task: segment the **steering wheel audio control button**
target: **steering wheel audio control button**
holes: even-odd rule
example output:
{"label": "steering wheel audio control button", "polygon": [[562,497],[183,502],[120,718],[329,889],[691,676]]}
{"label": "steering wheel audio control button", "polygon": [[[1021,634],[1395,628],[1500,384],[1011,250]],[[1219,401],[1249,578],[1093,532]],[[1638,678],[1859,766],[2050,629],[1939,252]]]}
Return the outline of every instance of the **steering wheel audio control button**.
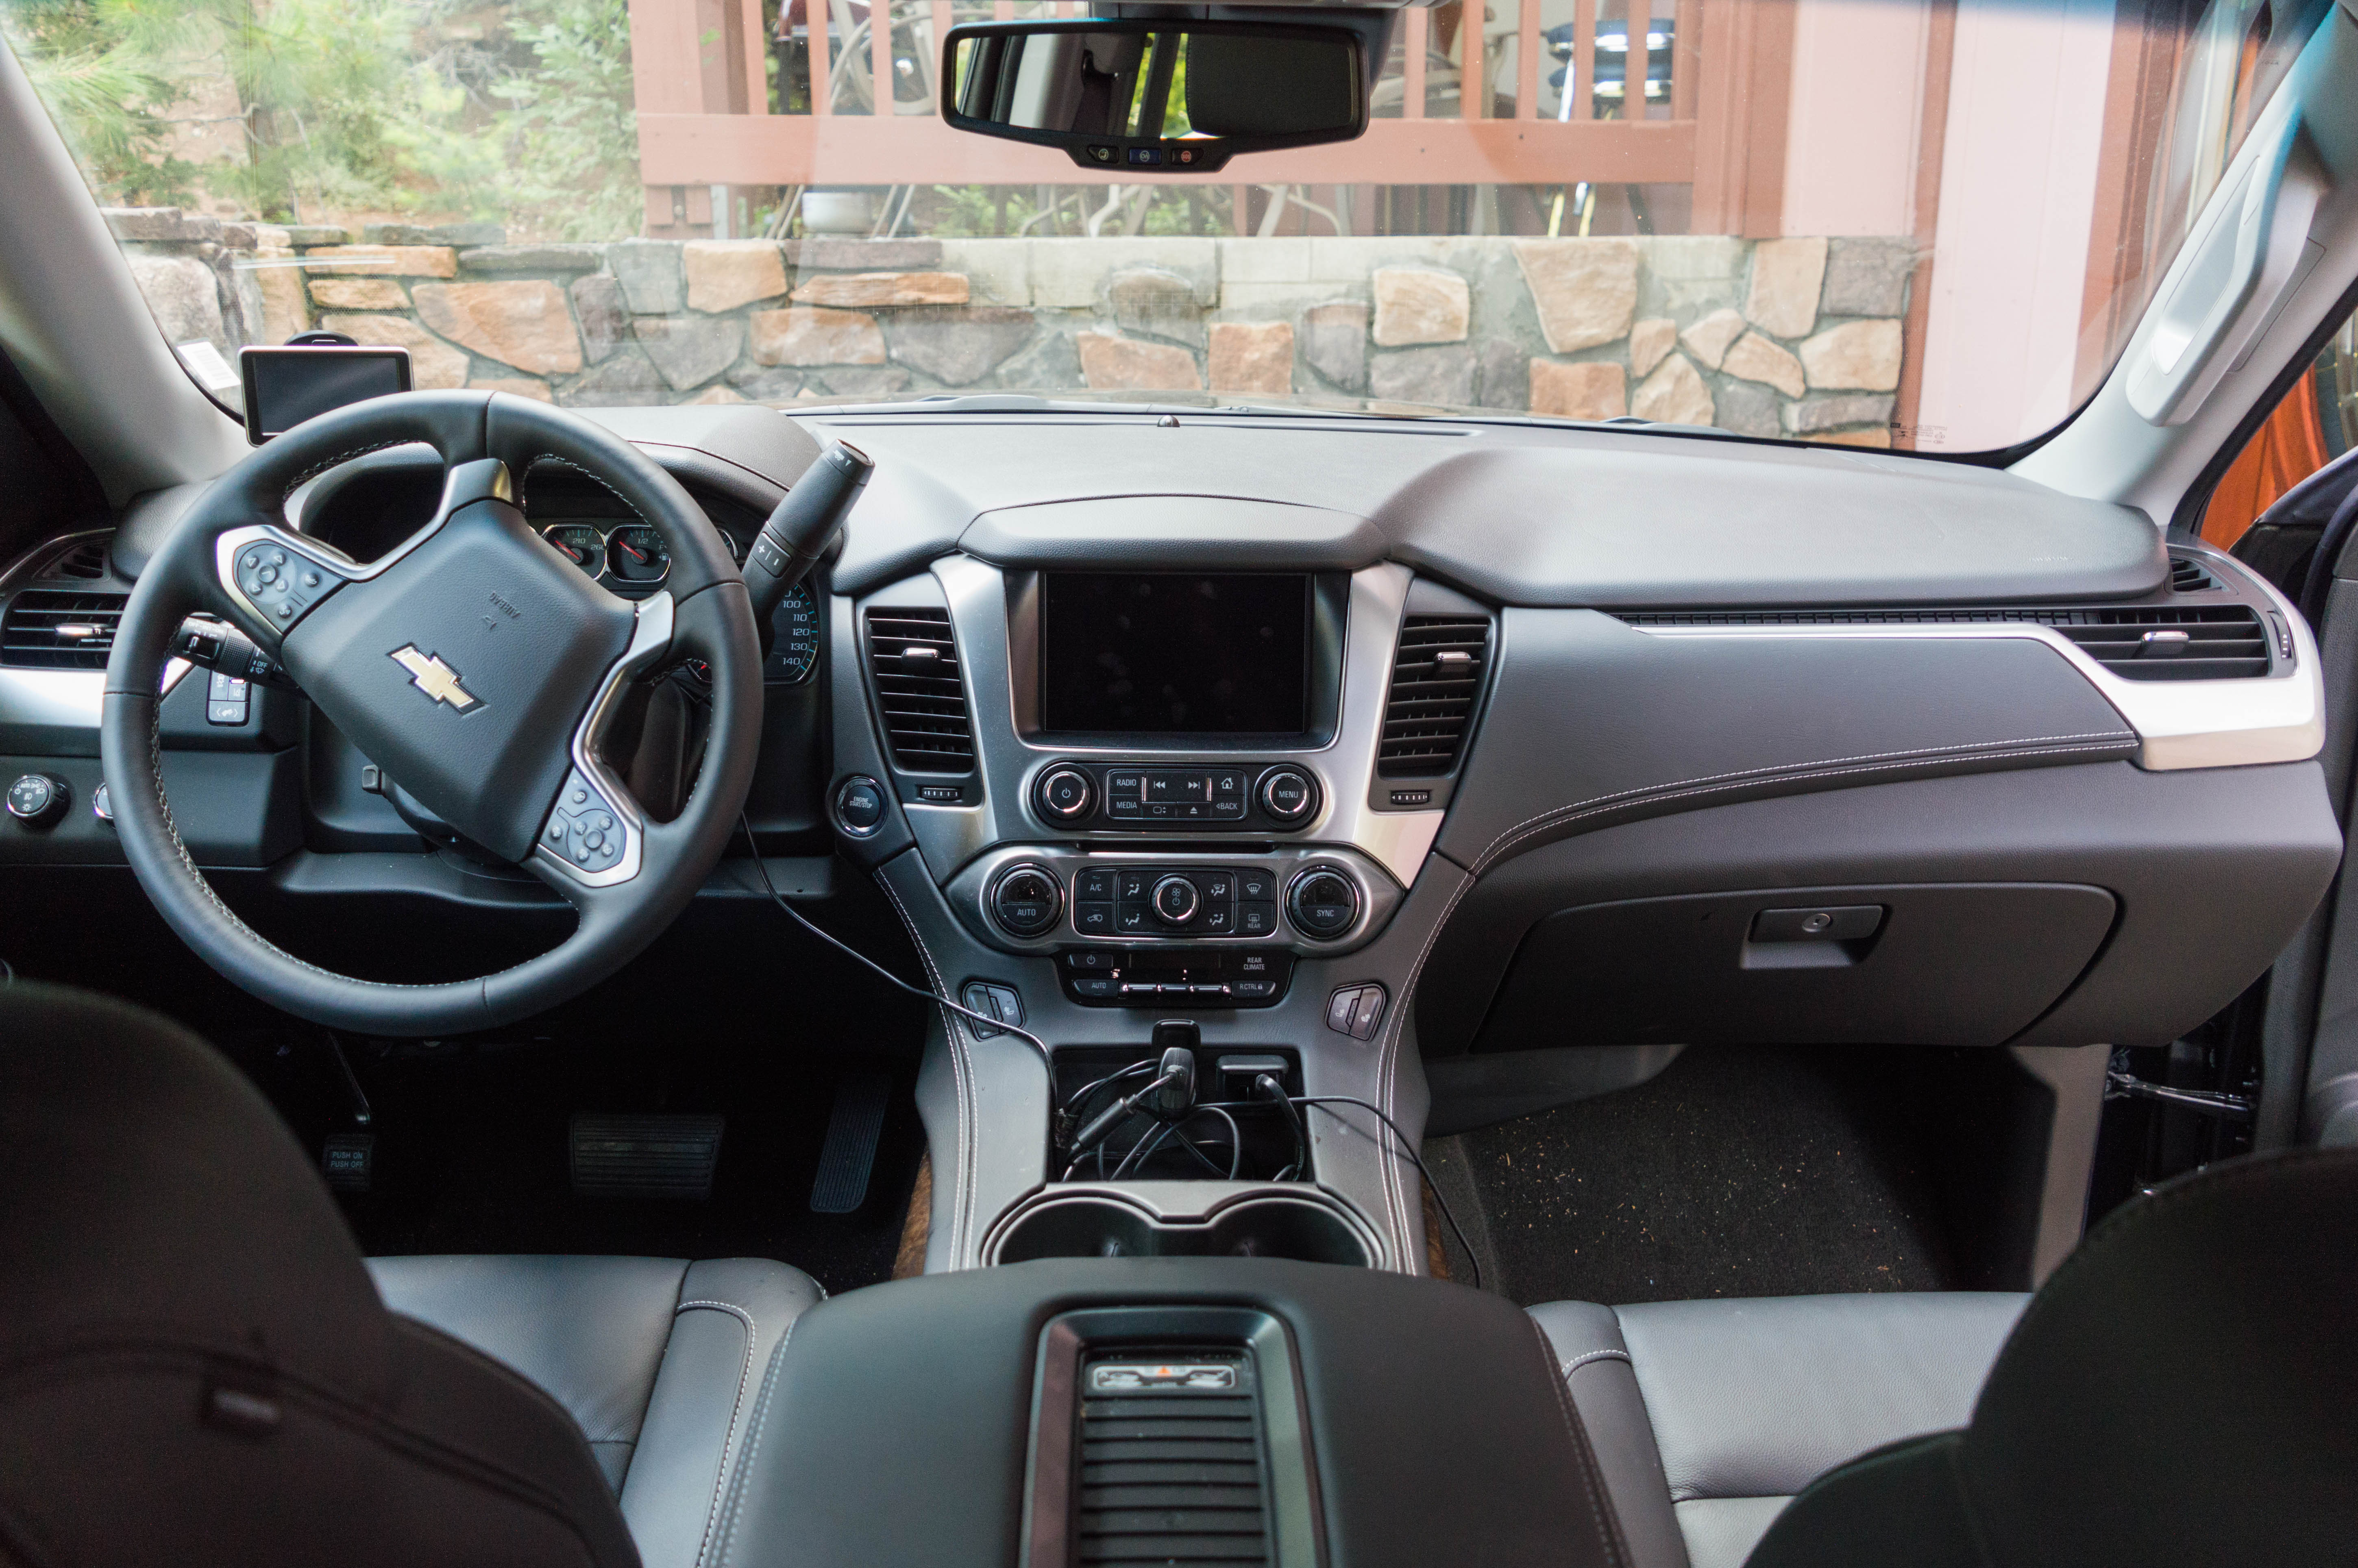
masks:
{"label": "steering wheel audio control button", "polygon": [[258,616],[284,633],[319,602],[342,587],[345,579],[331,568],[269,543],[254,543],[236,551],[233,560],[224,557],[223,575]]}
{"label": "steering wheel audio control button", "polygon": [[577,770],[568,777],[545,832],[549,849],[572,869],[593,874],[611,871],[620,864],[628,847],[628,828],[619,826],[612,811]]}

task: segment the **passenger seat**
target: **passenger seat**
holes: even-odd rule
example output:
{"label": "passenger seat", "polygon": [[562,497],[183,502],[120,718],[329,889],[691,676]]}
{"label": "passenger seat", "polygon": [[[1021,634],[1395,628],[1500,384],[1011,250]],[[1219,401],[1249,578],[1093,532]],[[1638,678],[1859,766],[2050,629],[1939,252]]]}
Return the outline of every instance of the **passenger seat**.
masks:
{"label": "passenger seat", "polygon": [[1780,1511],[1810,1481],[1869,1451],[1899,1440],[1967,1425],[1977,1393],[2029,1298],[2019,1293],[1952,1292],[1864,1294],[1673,1302],[1615,1307],[1569,1301],[1530,1309],[1547,1336],[1602,1467],[1637,1568],[1733,1568],[1744,1563]]}

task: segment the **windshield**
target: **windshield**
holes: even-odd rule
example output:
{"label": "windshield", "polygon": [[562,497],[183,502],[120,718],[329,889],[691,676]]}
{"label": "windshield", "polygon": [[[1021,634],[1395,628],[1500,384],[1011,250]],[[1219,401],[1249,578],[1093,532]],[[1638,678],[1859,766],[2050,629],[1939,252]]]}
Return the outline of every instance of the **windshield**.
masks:
{"label": "windshield", "polygon": [[1004,392],[1713,426],[1746,436],[1960,455],[2016,445],[2056,427],[2102,382],[2198,211],[2326,0],[1493,0],[1399,12],[1361,139],[1240,157],[1216,175],[1094,183],[1061,152],[953,131],[935,111],[942,38],[955,23],[1084,12],[1029,0],[0,0],[0,27],[78,158],[160,325],[198,379],[235,405],[237,349],[318,330],[411,351],[416,385],[496,387],[574,406],[889,399]]}

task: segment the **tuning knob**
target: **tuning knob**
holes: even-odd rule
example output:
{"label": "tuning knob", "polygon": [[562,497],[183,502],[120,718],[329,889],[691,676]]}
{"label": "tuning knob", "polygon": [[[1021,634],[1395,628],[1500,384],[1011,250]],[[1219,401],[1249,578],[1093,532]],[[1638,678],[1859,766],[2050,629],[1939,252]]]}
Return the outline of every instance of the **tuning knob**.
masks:
{"label": "tuning knob", "polygon": [[1291,767],[1282,767],[1271,771],[1261,779],[1258,794],[1262,809],[1271,818],[1281,823],[1291,824],[1306,818],[1315,807],[1317,798],[1315,786],[1304,771]]}

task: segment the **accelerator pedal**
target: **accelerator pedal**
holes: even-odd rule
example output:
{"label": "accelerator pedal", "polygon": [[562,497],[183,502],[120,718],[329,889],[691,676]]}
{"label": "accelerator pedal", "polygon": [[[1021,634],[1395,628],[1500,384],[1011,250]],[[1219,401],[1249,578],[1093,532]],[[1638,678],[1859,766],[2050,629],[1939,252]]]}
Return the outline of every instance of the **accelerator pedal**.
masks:
{"label": "accelerator pedal", "polygon": [[726,1119],[716,1115],[631,1115],[583,1113],[573,1116],[570,1125],[570,1171],[573,1194],[580,1197],[648,1197],[703,1200],[710,1196]]}
{"label": "accelerator pedal", "polygon": [[892,1089],[889,1077],[881,1073],[859,1075],[846,1079],[838,1086],[810,1200],[810,1210],[823,1214],[850,1214],[864,1204]]}

